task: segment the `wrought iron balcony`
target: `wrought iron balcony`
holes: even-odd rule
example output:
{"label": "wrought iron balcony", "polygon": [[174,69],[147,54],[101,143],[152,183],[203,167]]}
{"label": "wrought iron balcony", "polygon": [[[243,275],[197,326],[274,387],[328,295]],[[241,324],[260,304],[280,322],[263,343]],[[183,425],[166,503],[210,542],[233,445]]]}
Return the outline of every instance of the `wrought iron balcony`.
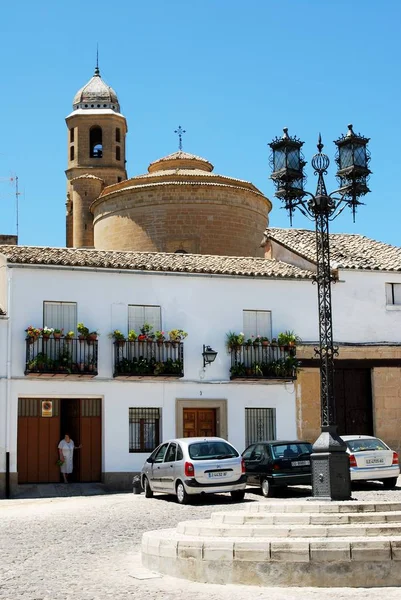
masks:
{"label": "wrought iron balcony", "polygon": [[166,377],[182,377],[184,373],[183,358],[183,342],[157,341],[140,341],[118,341],[114,342],[114,377],[131,377],[135,376]]}
{"label": "wrought iron balcony", "polygon": [[39,337],[26,339],[26,360],[25,375],[75,375],[80,376],[85,375],[93,377],[98,374],[98,341],[94,341],[85,339],[68,339],[64,338],[56,339],[52,337],[48,338]]}
{"label": "wrought iron balcony", "polygon": [[296,379],[299,363],[295,356],[296,352],[296,348],[287,346],[281,347],[277,345],[264,345],[260,344],[254,345],[243,344],[235,347],[231,350],[231,358],[230,379],[244,378],[249,379]]}

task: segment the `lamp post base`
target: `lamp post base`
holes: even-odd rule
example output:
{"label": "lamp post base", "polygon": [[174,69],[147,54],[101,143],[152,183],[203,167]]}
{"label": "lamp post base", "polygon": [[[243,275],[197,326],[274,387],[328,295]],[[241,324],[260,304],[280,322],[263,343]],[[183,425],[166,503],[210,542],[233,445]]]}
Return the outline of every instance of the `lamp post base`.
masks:
{"label": "lamp post base", "polygon": [[325,500],[333,500],[342,501],[351,499],[351,488],[349,458],[344,441],[337,434],[336,427],[328,427],[323,429],[321,434],[314,444],[311,456],[312,476],[312,491],[314,499]]}

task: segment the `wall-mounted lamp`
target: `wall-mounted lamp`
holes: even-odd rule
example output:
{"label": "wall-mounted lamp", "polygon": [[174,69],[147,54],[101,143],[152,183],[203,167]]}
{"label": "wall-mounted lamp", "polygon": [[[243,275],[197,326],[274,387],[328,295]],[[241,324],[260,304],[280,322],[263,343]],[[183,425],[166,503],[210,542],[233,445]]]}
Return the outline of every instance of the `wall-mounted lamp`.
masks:
{"label": "wall-mounted lamp", "polygon": [[207,346],[203,345],[203,350],[202,354],[203,358],[203,365],[205,369],[205,366],[212,363],[215,359],[218,353],[218,352],[213,350],[210,346]]}

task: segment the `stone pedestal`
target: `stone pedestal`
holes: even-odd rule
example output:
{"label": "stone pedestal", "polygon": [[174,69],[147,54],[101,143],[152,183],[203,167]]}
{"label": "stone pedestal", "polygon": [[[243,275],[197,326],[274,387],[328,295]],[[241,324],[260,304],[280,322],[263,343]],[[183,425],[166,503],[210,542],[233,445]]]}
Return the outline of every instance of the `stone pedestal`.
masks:
{"label": "stone pedestal", "polygon": [[209,521],[192,521],[180,523],[177,528],[144,533],[142,541],[142,558],[144,567],[174,576],[200,582],[221,584],[232,583],[261,586],[368,587],[401,586],[401,503],[321,502],[283,502],[249,504],[243,511],[213,514]]}

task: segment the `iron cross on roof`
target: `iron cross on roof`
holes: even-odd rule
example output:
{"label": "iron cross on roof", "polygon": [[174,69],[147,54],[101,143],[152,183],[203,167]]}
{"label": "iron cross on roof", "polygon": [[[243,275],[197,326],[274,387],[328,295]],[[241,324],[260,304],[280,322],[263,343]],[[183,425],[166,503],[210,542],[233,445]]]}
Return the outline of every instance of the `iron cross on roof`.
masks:
{"label": "iron cross on roof", "polygon": [[180,125],[177,130],[174,131],[174,133],[178,134],[179,142],[179,149],[181,152],[182,148],[182,135],[186,133],[186,131],[182,129],[181,125]]}

